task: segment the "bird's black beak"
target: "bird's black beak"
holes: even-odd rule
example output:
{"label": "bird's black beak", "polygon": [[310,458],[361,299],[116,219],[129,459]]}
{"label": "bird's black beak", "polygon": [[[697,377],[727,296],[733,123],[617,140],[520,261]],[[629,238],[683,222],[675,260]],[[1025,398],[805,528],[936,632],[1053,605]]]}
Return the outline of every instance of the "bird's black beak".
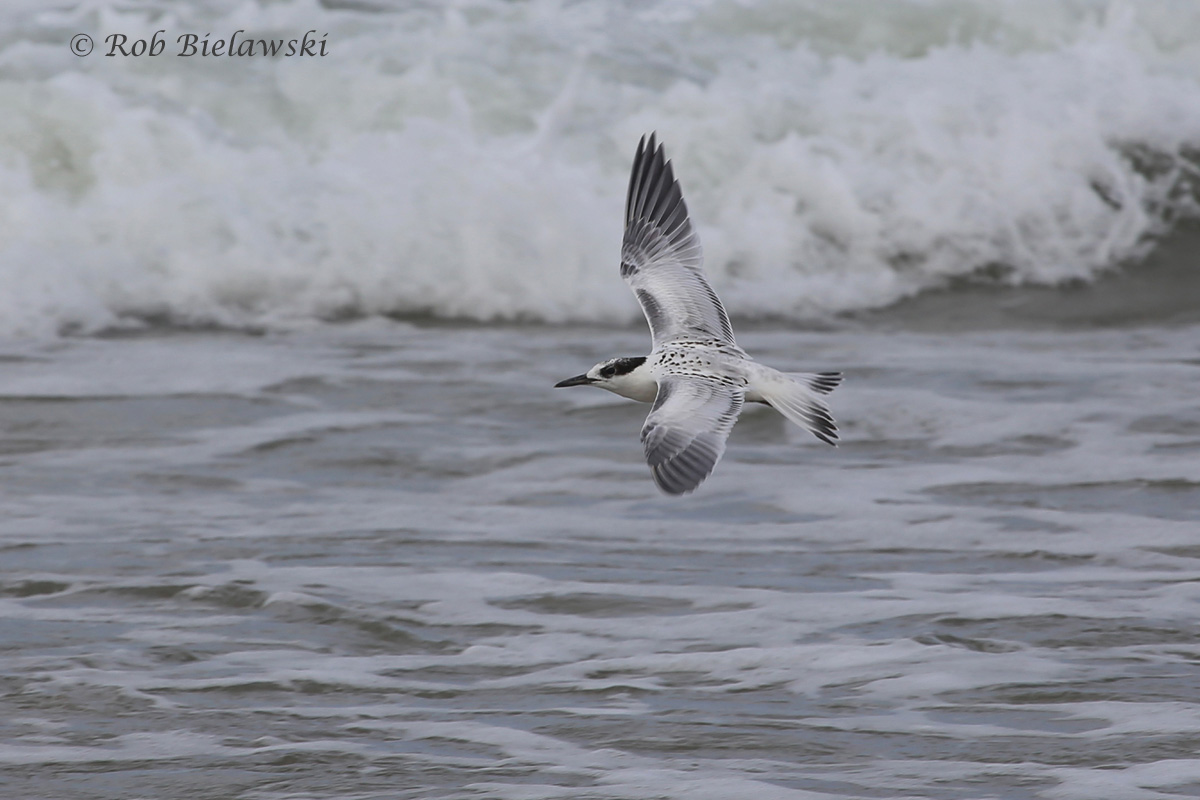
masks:
{"label": "bird's black beak", "polygon": [[581,385],[586,385],[595,382],[585,374],[584,374],[563,380],[556,384],[554,388],[562,388]]}

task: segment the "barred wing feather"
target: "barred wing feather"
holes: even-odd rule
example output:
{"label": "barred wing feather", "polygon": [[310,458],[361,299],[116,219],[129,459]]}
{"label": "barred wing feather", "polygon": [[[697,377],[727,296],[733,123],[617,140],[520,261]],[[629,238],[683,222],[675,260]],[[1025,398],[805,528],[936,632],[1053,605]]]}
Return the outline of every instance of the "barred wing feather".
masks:
{"label": "barred wing feather", "polygon": [[644,137],[639,143],[628,187],[625,230],[622,247],[621,273],[634,292],[648,320],[655,348],[665,342],[684,339],[699,339],[730,345],[736,344],[726,311],[702,272],[702,247],[691,223],[679,184],[661,145],[657,145],[652,133],[648,140]]}
{"label": "barred wing feather", "polygon": [[727,438],[743,406],[745,391],[717,379],[693,375],[671,375],[660,380],[656,400],[646,420],[641,433],[646,458],[656,483],[664,492],[677,495],[692,491],[711,473],[723,454]]}

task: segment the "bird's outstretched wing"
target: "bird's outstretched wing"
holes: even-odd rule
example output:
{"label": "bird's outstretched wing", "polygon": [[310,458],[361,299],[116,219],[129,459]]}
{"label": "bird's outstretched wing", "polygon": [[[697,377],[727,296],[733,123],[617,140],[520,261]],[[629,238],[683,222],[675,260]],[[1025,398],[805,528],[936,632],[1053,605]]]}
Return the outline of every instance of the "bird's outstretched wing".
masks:
{"label": "bird's outstretched wing", "polygon": [[692,226],[679,184],[661,146],[655,144],[655,134],[640,141],[634,160],[627,196],[625,229],[622,247],[621,273],[634,292],[648,320],[654,345],[681,339],[701,339],[731,345],[735,344],[727,313],[701,271],[702,253],[699,239]]}
{"label": "bird's outstretched wing", "polygon": [[714,378],[692,375],[672,375],[659,379],[657,397],[641,431],[645,454],[656,484],[666,493],[677,495],[692,491],[711,473],[724,451],[727,438],[743,406],[744,390]]}

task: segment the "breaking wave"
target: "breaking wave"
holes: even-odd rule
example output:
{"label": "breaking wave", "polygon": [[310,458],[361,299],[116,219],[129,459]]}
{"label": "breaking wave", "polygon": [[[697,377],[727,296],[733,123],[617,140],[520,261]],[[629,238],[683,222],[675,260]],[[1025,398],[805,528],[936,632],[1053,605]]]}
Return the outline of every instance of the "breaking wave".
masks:
{"label": "breaking wave", "polygon": [[[878,307],[968,278],[1008,285],[1091,282],[1112,269],[1136,270],[1180,221],[1196,216],[1200,127],[1200,10],[1167,2],[903,2],[890,4],[715,0],[608,5],[471,0],[451,4],[158,2],[131,5],[18,3],[7,8],[0,44],[0,255],[0,335],[42,335],[167,320],[180,324],[279,325],[383,313],[499,320],[617,322],[639,314],[617,271],[622,201],[632,152],[641,133],[657,130],[669,149],[700,232],[713,282],[736,317],[805,317]],[[259,58],[104,57],[103,36],[149,37],[157,31],[288,39],[313,29],[328,37],[327,57]],[[68,41],[83,30],[100,46],[86,59],[68,53]]]}

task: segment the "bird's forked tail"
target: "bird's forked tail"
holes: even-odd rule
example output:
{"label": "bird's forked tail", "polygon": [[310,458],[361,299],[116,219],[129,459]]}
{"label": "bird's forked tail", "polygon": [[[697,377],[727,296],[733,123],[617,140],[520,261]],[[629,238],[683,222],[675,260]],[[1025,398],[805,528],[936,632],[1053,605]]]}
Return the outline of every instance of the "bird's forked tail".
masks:
{"label": "bird's forked tail", "polygon": [[821,397],[833,391],[841,383],[842,375],[838,372],[810,373],[777,373],[769,379],[762,381],[757,388],[765,401],[793,423],[806,429],[826,443],[835,446],[838,438],[838,429],[827,405]]}

